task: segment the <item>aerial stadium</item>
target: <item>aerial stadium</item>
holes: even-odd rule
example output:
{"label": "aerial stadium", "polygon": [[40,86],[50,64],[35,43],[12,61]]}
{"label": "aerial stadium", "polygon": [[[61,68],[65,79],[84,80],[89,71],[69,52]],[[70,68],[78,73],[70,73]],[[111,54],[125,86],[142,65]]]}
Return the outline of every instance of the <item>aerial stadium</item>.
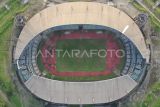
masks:
{"label": "aerial stadium", "polygon": [[[27,89],[30,92],[37,97],[48,102],[63,104],[72,104],[76,105],[81,104],[102,104],[117,101],[129,95],[141,82],[145,77],[146,69],[150,59],[150,51],[146,45],[144,36],[135,22],[124,12],[116,8],[106,4],[90,2],[71,2],[51,6],[39,12],[28,21],[21,32],[14,52],[14,59],[16,63],[17,73],[20,80]],[[89,54],[91,49],[93,54]],[[107,55],[103,52],[107,50]],[[111,54],[110,50],[115,50]],[[98,56],[94,54],[97,52]],[[119,57],[123,55],[123,57]],[[97,57],[102,56],[104,57]]]}

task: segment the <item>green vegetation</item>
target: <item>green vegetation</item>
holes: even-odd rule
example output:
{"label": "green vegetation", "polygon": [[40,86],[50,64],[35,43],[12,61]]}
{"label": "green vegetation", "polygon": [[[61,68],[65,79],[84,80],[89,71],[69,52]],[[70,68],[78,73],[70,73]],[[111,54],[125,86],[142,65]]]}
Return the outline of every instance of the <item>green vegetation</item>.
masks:
{"label": "green vegetation", "polygon": [[[155,4],[155,2],[158,0],[144,0],[145,5],[149,8],[151,9],[149,10],[152,10],[155,15],[159,18],[160,18],[160,8],[158,7],[155,9],[154,10],[152,9]],[[156,31],[160,31],[160,24],[159,22],[157,22],[156,18],[155,20],[153,16],[150,16],[150,21],[153,28],[155,28]],[[157,27],[155,26],[159,26],[159,27]]]}
{"label": "green vegetation", "polygon": [[151,26],[156,30],[154,31],[160,32],[160,24],[154,17],[150,15],[149,18],[149,22],[150,20]]}
{"label": "green vegetation", "polygon": [[136,107],[160,107],[160,96],[159,98],[160,92],[160,82],[158,82],[154,84],[146,95],[142,102],[138,102],[133,106]]}
{"label": "green vegetation", "polygon": [[142,12],[147,12],[145,8],[144,8],[135,1],[131,3],[133,4],[132,5],[138,10]]}
{"label": "green vegetation", "polygon": [[2,90],[2,92],[6,94],[6,95],[9,100],[10,104],[6,104],[6,102],[0,98],[0,107],[5,107],[11,105],[11,107],[22,107],[18,93],[15,88],[8,73],[8,68],[7,68],[9,60],[8,58],[9,52],[8,53],[9,47],[9,41],[11,37],[11,35],[13,24],[14,19],[15,15],[24,11],[28,8],[28,5],[21,5],[19,0],[11,0],[7,3],[10,9],[11,10],[6,10],[4,7],[0,8],[0,62],[0,90]]}
{"label": "green vegetation", "polygon": [[149,8],[154,12],[152,13],[156,13],[155,14],[159,19],[160,17],[160,8],[158,7],[154,9],[152,9],[154,6],[156,2],[157,1],[159,0],[144,0],[144,2],[148,8]]}
{"label": "green vegetation", "polygon": [[144,0],[144,2],[148,7],[152,8],[153,5],[154,7],[155,1],[151,0],[150,0]]}
{"label": "green vegetation", "polygon": [[[156,83],[151,86],[150,87],[149,91],[146,93],[145,98],[134,103],[133,104],[131,107],[160,107],[160,82],[158,82]],[[151,9],[152,10],[155,15],[160,18],[160,8],[155,8],[157,9],[153,10],[151,8],[152,8],[156,1],[157,0],[143,0],[146,6]],[[156,30],[154,31],[160,32],[160,23],[151,15],[149,15],[149,20],[151,24],[151,26]],[[138,10],[142,12],[148,13],[147,10],[146,10],[136,2],[132,2],[133,6]],[[158,40],[154,40],[154,44],[159,45],[159,44]]]}
{"label": "green vegetation", "polygon": [[[149,20],[151,24],[151,26],[156,30],[154,31],[160,32],[160,23],[156,20],[158,19],[155,19],[150,13],[149,15]],[[136,9],[142,12],[147,13],[149,12],[135,1],[133,1],[132,4]],[[160,13],[160,11],[158,7],[155,12],[159,15]],[[152,0],[148,0],[146,1],[150,1]]]}
{"label": "green vegetation", "polygon": [[[100,40],[102,39],[97,40],[83,39],[77,39],[73,40],[62,40],[58,41],[56,45],[56,49],[60,50],[64,50],[58,55],[57,53],[56,58],[56,65],[57,71],[62,72],[71,71],[84,71],[88,72],[97,71],[104,71],[106,68],[106,58],[104,57],[99,57],[98,54],[94,55],[90,55],[91,51],[90,53],[91,50],[96,50],[97,52],[95,53],[98,53],[98,49],[99,50],[106,50],[106,40]],[[74,49],[77,52],[76,50],[80,51],[80,54],[76,55],[75,52],[73,53]],[[102,53],[103,55],[105,54],[103,53]],[[68,53],[70,54],[65,54]]]}
{"label": "green vegetation", "polygon": [[0,107],[6,107],[7,105],[6,101],[4,100],[2,96],[0,96]]}

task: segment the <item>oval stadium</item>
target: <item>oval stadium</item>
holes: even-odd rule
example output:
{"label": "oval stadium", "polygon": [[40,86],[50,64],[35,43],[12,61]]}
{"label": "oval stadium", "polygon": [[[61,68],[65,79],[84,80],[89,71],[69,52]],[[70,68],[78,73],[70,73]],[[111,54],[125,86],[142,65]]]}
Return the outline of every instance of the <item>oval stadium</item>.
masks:
{"label": "oval stadium", "polygon": [[80,105],[93,104],[100,104],[111,103],[122,99],[131,94],[142,82],[146,74],[146,69],[150,59],[150,51],[146,45],[144,36],[139,28],[132,18],[130,17],[124,12],[116,8],[106,4],[90,2],[70,2],[51,6],[41,11],[32,17],[25,25],[20,34],[14,53],[14,60],[16,64],[17,73],[20,80],[29,92],[30,92],[35,96],[45,101],[58,104]]}

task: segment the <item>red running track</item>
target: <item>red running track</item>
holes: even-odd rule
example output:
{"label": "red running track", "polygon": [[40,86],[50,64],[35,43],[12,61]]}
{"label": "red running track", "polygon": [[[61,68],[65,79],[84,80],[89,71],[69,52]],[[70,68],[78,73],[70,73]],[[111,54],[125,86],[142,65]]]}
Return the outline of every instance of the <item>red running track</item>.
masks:
{"label": "red running track", "polygon": [[[48,40],[46,42],[42,48],[42,54],[45,56],[42,56],[42,61],[45,67],[51,74],[59,76],[78,76],[76,77],[83,76],[103,76],[111,74],[115,68],[116,68],[119,63],[120,65],[120,58],[118,57],[117,56],[115,52],[113,52],[107,51],[106,62],[106,68],[108,68],[104,71],[94,72],[87,72],[83,71],[75,72],[68,72],[70,71],[64,72],[58,72],[56,69],[56,65],[55,67],[56,61],[56,54],[54,53],[55,51],[56,42],[59,40],[72,39],[81,39],[79,38],[88,39],[107,39],[106,46],[108,51],[109,50],[116,50],[120,49],[117,40],[113,39],[113,36],[104,34],[97,34],[93,32],[75,32],[70,34],[64,35],[54,35]],[[46,49],[51,52],[53,56],[46,54]]]}

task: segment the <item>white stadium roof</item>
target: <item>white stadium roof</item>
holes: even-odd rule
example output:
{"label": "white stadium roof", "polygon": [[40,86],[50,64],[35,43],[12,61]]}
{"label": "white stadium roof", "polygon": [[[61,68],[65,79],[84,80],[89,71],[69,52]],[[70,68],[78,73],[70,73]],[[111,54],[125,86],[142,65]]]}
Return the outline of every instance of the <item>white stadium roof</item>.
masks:
{"label": "white stadium roof", "polygon": [[52,80],[46,78],[33,75],[25,84],[28,89],[35,95],[40,98],[50,102],[60,103],[67,104],[90,104],[107,103],[112,102],[118,100],[127,95],[135,88],[137,84],[131,77],[127,75],[107,80],[102,81],[88,82],[66,82],[62,81]]}
{"label": "white stadium roof", "polygon": [[73,2],[69,3],[65,3],[57,5],[54,5],[43,10],[30,19],[23,29],[18,40],[15,52],[15,59],[19,59],[20,56],[24,49],[31,40],[40,33],[48,29],[56,26],[72,24],[90,24],[101,25],[109,27],[117,30],[121,32],[129,38],[136,46],[144,58],[145,58],[148,63],[149,61],[149,57],[150,53],[146,46],[143,35],[142,34],[139,28],[133,20],[126,14],[122,11],[113,7],[109,6],[105,4],[90,2]]}

